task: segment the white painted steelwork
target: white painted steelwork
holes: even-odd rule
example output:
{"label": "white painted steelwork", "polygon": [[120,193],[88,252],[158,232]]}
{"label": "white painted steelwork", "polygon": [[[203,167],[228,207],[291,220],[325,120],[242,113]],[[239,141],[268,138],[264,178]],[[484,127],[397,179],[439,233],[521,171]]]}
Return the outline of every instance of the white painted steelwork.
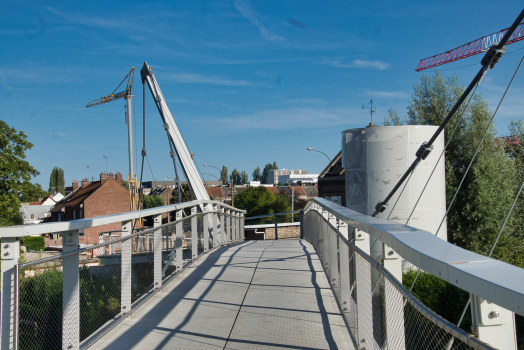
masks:
{"label": "white painted steelwork", "polygon": [[[168,133],[170,141],[173,145],[178,159],[191,188],[197,200],[208,200],[210,199],[205,188],[192,159],[191,155],[180,131],[171,113],[153,73],[153,69],[145,61],[141,72],[142,82],[146,81],[150,90],[156,105],[164,123],[164,127]],[[175,155],[171,154],[172,158]]]}
{"label": "white painted steelwork", "polygon": [[321,198],[309,199],[349,225],[368,234],[386,244],[393,249],[402,257],[417,267],[462,289],[516,313],[524,316],[524,269],[468,251],[440,239],[430,232],[409,226],[362,214]]}

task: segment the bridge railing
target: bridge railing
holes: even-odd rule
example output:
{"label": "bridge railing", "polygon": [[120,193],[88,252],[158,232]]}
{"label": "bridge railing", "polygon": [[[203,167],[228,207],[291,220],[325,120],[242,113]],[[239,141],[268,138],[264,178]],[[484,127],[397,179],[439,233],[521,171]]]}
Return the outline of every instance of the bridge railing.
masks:
{"label": "bridge railing", "polygon": [[[64,222],[0,228],[2,242],[2,298],[1,349],[80,349],[87,348],[135,310],[202,254],[219,246],[233,243],[244,239],[244,211],[216,201],[205,201],[201,200],[139,211],[94,218]],[[62,234],[63,253],[52,257],[19,264],[19,237],[45,233]],[[79,249],[79,231],[83,229],[120,221],[122,227],[120,238]],[[135,219],[153,216],[153,228],[138,231],[133,229]],[[161,214],[175,212],[175,221],[162,225]]]}
{"label": "bridge railing", "polygon": [[[493,349],[483,337],[475,337],[437,315],[414,297],[402,284],[402,272],[401,257],[415,266],[472,294],[474,311],[484,316],[484,324],[475,319],[477,328],[490,327],[501,337],[506,337],[507,327],[501,327],[514,321],[512,312],[523,314],[524,296],[524,270],[462,249],[436,237],[431,233],[408,226],[361,214],[321,198],[308,201],[302,220],[303,237],[314,246],[328,276],[333,290],[346,321],[356,348],[377,349]],[[383,259],[379,263],[370,257],[369,235],[383,243]],[[510,349],[514,347],[499,346]]]}

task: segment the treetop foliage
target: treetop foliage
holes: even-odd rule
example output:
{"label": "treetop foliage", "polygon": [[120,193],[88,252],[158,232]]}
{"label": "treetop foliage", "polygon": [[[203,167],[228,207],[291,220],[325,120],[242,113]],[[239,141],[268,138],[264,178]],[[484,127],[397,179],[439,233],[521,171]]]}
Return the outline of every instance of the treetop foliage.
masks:
{"label": "treetop foliage", "polygon": [[65,186],[64,173],[63,169],[62,169],[58,167],[54,167],[52,171],[50,176],[49,189],[48,191],[49,195],[53,195],[55,193],[60,193],[65,196]]}
{"label": "treetop foliage", "polygon": [[249,187],[244,191],[235,195],[235,207],[247,210],[246,217],[278,213],[291,211],[291,206],[288,197],[284,195],[275,195],[269,191],[266,187],[261,186],[259,187]]}
{"label": "treetop foliage", "polygon": [[20,199],[24,197],[24,190],[27,196],[30,192],[36,192],[42,187],[30,184],[30,179],[40,173],[27,162],[25,152],[34,146],[27,140],[27,136],[23,131],[19,131],[8,126],[4,121],[0,120],[0,226],[16,224],[21,223],[20,208]]}

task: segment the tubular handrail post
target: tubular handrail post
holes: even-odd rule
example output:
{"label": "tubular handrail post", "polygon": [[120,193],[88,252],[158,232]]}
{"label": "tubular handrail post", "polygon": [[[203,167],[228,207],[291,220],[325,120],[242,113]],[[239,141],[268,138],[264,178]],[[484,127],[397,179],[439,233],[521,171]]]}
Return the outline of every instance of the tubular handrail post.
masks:
{"label": "tubular handrail post", "polygon": [[[176,270],[179,271],[182,269],[183,265],[183,223],[180,221],[176,223],[175,232],[175,262]],[[175,220],[181,220],[183,217],[183,209],[176,211],[175,216]]]}
{"label": "tubular handrail post", "polygon": [[[198,217],[194,216],[191,219],[191,245],[192,259],[195,259],[198,255],[198,233],[197,222],[197,218]],[[193,215],[197,213],[197,206],[193,206],[192,208],[191,206],[191,215]]]}
{"label": "tubular handrail post", "polygon": [[220,227],[219,244],[224,244],[226,241],[225,221],[225,214],[224,216],[225,211],[224,207],[220,205],[220,213],[221,211],[220,218]]}
{"label": "tubular handrail post", "polygon": [[[162,231],[163,230],[159,229],[154,232],[153,237],[153,243],[154,265],[154,287],[152,288],[156,289],[160,288],[162,284]],[[154,216],[154,221],[153,226],[156,227],[160,226],[162,223],[162,218],[161,214]]]}
{"label": "tubular handrail post", "polygon": [[300,212],[300,239],[304,239],[304,212],[302,209]]}
{"label": "tubular handrail post", "polygon": [[19,261],[19,254],[20,250],[19,245],[19,238],[6,237],[1,239],[1,264],[2,282],[1,305],[1,321],[0,325],[1,329],[0,346],[1,349],[9,349],[12,343],[14,334],[14,327],[12,320],[17,320],[13,317],[15,312],[12,296],[18,297],[18,291],[14,289],[14,279],[19,277],[15,275],[15,267]]}
{"label": "tubular handrail post", "polygon": [[274,237],[275,235],[274,239],[277,240],[278,240],[278,219],[277,215],[274,215],[275,232]]}
{"label": "tubular handrail post", "polygon": [[[80,338],[80,302],[79,279],[79,254],[68,256],[63,259],[63,278],[62,282],[63,286],[62,311],[62,349],[78,349]],[[65,231],[62,237],[62,241],[63,253],[66,253],[77,250],[79,246],[79,235],[78,230]]]}
{"label": "tubular handrail post", "polygon": [[[121,314],[126,315],[131,309],[131,292],[132,284],[131,286],[132,268],[131,263],[132,243],[133,239],[127,239],[121,243],[121,310]],[[132,231],[132,220],[122,221],[122,231],[121,236],[124,237],[130,235]]]}

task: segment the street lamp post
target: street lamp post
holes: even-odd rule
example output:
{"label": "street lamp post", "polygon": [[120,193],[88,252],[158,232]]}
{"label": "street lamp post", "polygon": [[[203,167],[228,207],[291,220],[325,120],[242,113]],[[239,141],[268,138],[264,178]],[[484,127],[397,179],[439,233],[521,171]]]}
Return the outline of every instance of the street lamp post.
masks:
{"label": "street lamp post", "polygon": [[311,148],[307,148],[308,151],[315,151],[321,153],[327,157],[329,161],[330,163],[331,161],[330,157],[328,157],[325,153],[315,149]]}
{"label": "street lamp post", "polygon": [[107,158],[108,158],[105,154],[103,157],[105,158],[106,162],[106,175],[107,173]]}
{"label": "street lamp post", "polygon": [[[214,166],[207,164],[203,164],[203,166],[207,166],[212,167],[218,170],[220,174],[221,175],[222,175],[221,170],[218,168]],[[222,181],[221,184],[222,186]],[[219,181],[221,181],[220,179]],[[218,181],[218,178],[217,179]]]}

